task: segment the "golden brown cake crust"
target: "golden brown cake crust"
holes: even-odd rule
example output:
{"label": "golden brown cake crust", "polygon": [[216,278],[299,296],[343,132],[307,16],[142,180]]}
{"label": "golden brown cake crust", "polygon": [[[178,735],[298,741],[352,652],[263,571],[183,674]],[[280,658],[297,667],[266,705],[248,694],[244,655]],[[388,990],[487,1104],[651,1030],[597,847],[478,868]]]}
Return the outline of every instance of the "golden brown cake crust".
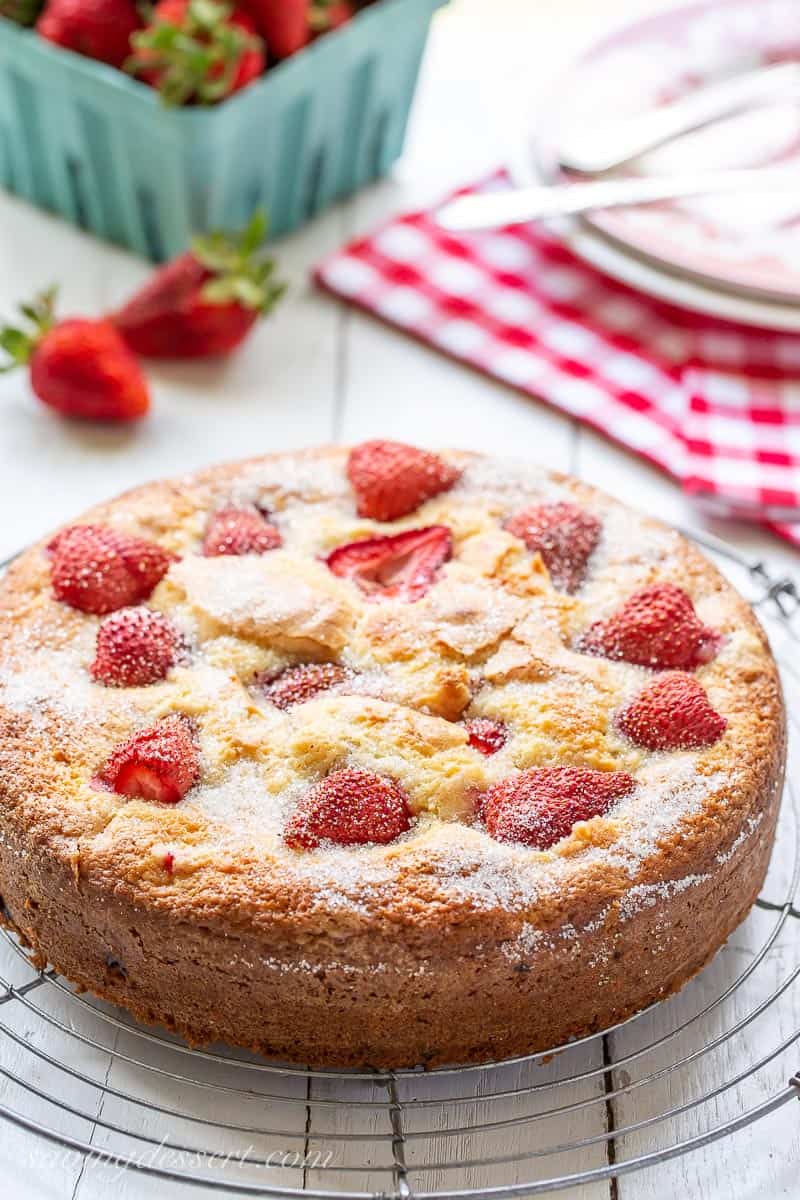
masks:
{"label": "golden brown cake crust", "polygon": [[[87,676],[98,621],[54,601],[42,543],[14,563],[0,589],[0,888],[8,918],[41,957],[78,984],[196,1042],[222,1040],[255,1048],[272,1057],[321,1065],[403,1066],[494,1059],[545,1049],[619,1020],[677,988],[703,965],[747,913],[767,871],[781,789],[785,735],[779,680],[763,633],[747,605],[685,539],[579,483],[523,465],[449,453],[464,474],[456,488],[388,527],[357,517],[345,472],[346,451],[327,449],[256,459],[137,489],[81,517],[154,539],[180,557],[149,602],[180,622],[193,649],[193,660],[151,688],[103,689]],[[576,636],[638,588],[656,581],[673,581],[687,590],[702,621],[723,633],[723,648],[696,674],[728,726],[722,739],[708,749],[652,754],[632,746],[615,730],[614,717],[649,672],[575,651]],[[472,819],[477,794],[524,767],[560,764],[628,771],[639,787],[605,816],[583,822],[547,852],[496,842]],[[410,832],[392,845],[291,852],[280,839],[280,823],[302,789],[342,764],[399,777],[417,818]],[[453,528],[455,552],[428,595],[416,604],[367,603],[350,581],[335,579],[318,559],[336,545],[367,535],[441,523]],[[174,710],[193,716],[200,730],[204,778],[179,806],[159,806],[94,789],[90,782],[112,748],[137,728]],[[572,597],[556,592],[541,561],[502,528],[504,517],[525,503],[566,498],[592,510],[604,526],[584,587]],[[284,535],[284,547],[260,558],[205,559],[197,552],[208,513],[226,503],[259,501]],[[334,691],[284,714],[261,702],[251,686],[254,674],[300,661],[345,661],[362,681],[354,694]],[[500,753],[486,759],[466,744],[465,716],[503,718],[514,734]]]}

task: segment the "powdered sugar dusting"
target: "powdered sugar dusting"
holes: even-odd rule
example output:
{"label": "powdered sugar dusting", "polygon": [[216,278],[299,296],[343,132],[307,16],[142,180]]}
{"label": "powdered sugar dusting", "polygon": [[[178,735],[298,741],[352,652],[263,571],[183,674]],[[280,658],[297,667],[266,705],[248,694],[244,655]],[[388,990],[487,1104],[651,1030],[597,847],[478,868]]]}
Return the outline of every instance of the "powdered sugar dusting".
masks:
{"label": "powdered sugar dusting", "polygon": [[[470,904],[476,910],[524,911],[534,909],[543,898],[563,892],[575,874],[595,866],[622,871],[633,881],[648,858],[658,850],[660,839],[674,832],[679,821],[697,811],[721,780],[694,775],[689,756],[664,755],[641,772],[636,791],[622,799],[608,815],[619,824],[622,835],[609,845],[589,844],[575,855],[533,852],[524,847],[496,842],[476,826],[441,822],[422,814],[410,832],[390,847],[339,848],[325,847],[313,853],[296,854],[276,868],[302,883],[326,909],[368,913],[380,896],[385,899],[398,880],[398,872],[424,863],[425,878],[443,889],[447,896]],[[265,842],[284,857],[287,852],[280,844],[283,825],[304,786],[295,781],[278,793],[268,790],[262,767],[242,762],[230,769],[220,786],[196,788],[186,800],[216,824],[216,833],[233,844]],[[633,914],[639,902],[658,895],[656,884],[646,892],[634,886],[623,919]],[[672,882],[664,896],[676,894]]]}
{"label": "powdered sugar dusting", "polygon": [[222,840],[244,834],[249,840],[264,838],[278,842],[291,798],[288,794],[278,795],[268,789],[263,767],[251,760],[241,760],[229,769],[220,783],[213,785],[202,785],[193,789],[186,801],[187,806],[200,812],[209,820],[217,824]]}
{"label": "powdered sugar dusting", "polygon": [[732,844],[726,851],[718,853],[715,861],[722,866],[732,859],[746,841],[748,841],[759,827],[763,821],[764,815],[764,811],[759,811],[748,819],[745,825]]}
{"label": "powdered sugar dusting", "polygon": [[341,452],[341,459],[308,455],[291,455],[246,466],[229,488],[233,502],[244,504],[257,504],[273,511],[281,511],[291,501],[307,504],[338,499],[348,500],[352,506],[351,492],[344,470],[345,453]]}
{"label": "powdered sugar dusting", "polygon": [[[517,937],[503,944],[501,948],[506,957],[515,963],[543,948],[554,949],[559,942],[575,940],[581,934],[591,934],[603,928],[611,911],[611,905],[606,905],[595,917],[579,931],[570,921],[555,931],[541,929],[529,922],[524,923]],[[628,921],[646,909],[666,905],[668,901],[688,890],[707,882],[708,875],[692,874],[674,880],[668,880],[632,885],[614,905],[617,921]],[[610,960],[613,954],[613,939],[607,943],[601,953],[593,958],[590,965],[596,967]]]}
{"label": "powdered sugar dusting", "polygon": [[479,499],[512,510],[538,500],[554,501],[567,498],[570,494],[566,486],[553,479],[544,469],[522,459],[501,459],[480,457],[470,461],[451,493],[457,499]]}
{"label": "powdered sugar dusting", "polygon": [[699,812],[704,802],[725,783],[730,783],[729,776],[716,775],[704,776],[697,774],[692,756],[687,753],[665,753],[653,756],[637,774],[638,789],[620,800],[613,814],[624,830],[624,837],[608,850],[609,859],[626,865],[632,875],[637,867],[656,851],[661,840],[674,830],[679,821]]}
{"label": "powdered sugar dusting", "polygon": [[239,558],[188,558],[172,567],[171,579],[186,592],[189,601],[195,609],[236,634],[283,646],[314,644],[338,652],[345,646],[354,618],[352,607],[342,584],[320,563],[276,550],[261,556],[250,555]]}
{"label": "powdered sugar dusting", "polygon": [[512,911],[533,908],[544,896],[560,893],[577,872],[596,865],[621,870],[633,880],[647,859],[657,852],[661,838],[674,831],[679,821],[697,811],[721,780],[696,776],[689,761],[680,762],[679,756],[664,756],[664,760],[639,773],[637,789],[622,799],[607,815],[620,825],[621,836],[607,846],[590,844],[576,856],[539,855],[518,847],[509,847],[473,830],[469,844],[455,845],[442,860],[434,851],[430,856],[438,874],[441,869],[449,891],[481,908],[501,908]]}
{"label": "powdered sugar dusting", "polygon": [[644,909],[665,903],[673,897],[706,881],[707,875],[692,874],[676,880],[669,880],[632,886],[619,903],[619,914],[625,921]]}
{"label": "powdered sugar dusting", "polygon": [[65,650],[35,650],[26,655],[24,667],[13,665],[0,670],[0,704],[12,711],[23,714],[41,722],[48,712],[76,721],[84,720],[98,706],[103,690],[92,681],[75,646]]}
{"label": "powdered sugar dusting", "polygon": [[681,574],[679,553],[682,544],[677,534],[670,530],[645,522],[639,514],[617,505],[608,505],[601,512],[603,522],[600,540],[590,560],[591,570],[581,592],[581,597],[592,610],[593,619],[602,619],[620,604],[620,578],[625,578],[625,589],[628,594],[649,581],[654,567],[659,567],[661,573],[674,579]]}

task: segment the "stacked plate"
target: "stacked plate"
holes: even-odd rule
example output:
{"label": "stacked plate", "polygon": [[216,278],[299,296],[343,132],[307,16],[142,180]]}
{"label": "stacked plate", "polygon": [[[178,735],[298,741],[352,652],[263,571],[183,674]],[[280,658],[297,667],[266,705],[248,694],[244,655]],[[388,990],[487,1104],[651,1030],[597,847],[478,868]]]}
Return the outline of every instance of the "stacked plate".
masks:
{"label": "stacked plate", "polygon": [[[577,253],[612,276],[657,297],[703,313],[766,328],[800,332],[800,68],[770,73],[775,85],[755,105],[651,151],[619,169],[619,174],[656,174],[778,164],[797,165],[799,188],[702,197],[599,212],[567,223],[563,233]],[[629,25],[602,40],[572,66],[545,107],[529,160],[515,170],[521,181],[564,179],[562,162],[584,149],[588,160],[601,139],[655,111],[722,81],[781,64],[800,63],[800,7],[797,0],[704,0]]]}

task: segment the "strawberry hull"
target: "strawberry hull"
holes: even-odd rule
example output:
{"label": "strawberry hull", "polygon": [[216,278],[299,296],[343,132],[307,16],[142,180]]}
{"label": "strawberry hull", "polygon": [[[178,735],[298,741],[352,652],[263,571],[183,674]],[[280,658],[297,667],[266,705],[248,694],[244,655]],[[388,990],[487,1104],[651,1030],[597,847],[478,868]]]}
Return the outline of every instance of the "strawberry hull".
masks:
{"label": "strawberry hull", "polygon": [[385,173],[401,152],[414,87],[432,15],[446,0],[378,0],[346,24],[266,72],[265,76],[214,108],[165,110],[151,88],[110,67],[44,41],[34,33],[0,17],[0,92],[7,136],[0,151],[0,185],[86,229],[158,262],[183,251],[193,233],[241,226],[259,204],[267,208],[273,237],[294,229],[331,204]]}

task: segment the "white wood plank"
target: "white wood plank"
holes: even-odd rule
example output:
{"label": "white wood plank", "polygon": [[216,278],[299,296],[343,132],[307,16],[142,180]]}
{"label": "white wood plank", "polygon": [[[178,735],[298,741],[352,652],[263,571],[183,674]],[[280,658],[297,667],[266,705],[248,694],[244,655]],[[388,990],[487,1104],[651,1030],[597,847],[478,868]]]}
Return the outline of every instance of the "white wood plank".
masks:
{"label": "white wood plank", "polygon": [[[99,1114],[103,1121],[128,1131],[123,1135],[97,1124],[92,1132],[92,1144],[105,1150],[130,1155],[137,1161],[193,1178],[199,1177],[229,1184],[302,1188],[306,1117],[306,1080],[247,1068],[245,1063],[259,1061],[243,1054],[241,1067],[206,1062],[165,1046],[149,1046],[136,1035],[122,1034],[106,1081],[107,1089]],[[119,1170],[113,1165],[94,1162],[84,1173],[74,1200],[100,1200],[108,1194],[109,1180],[114,1180],[118,1196],[132,1199],[186,1195],[184,1184]],[[147,1063],[179,1076],[176,1080],[144,1070],[138,1063]],[[177,1117],[148,1109],[147,1103],[172,1110]],[[211,1194],[211,1188],[199,1187],[197,1195]],[[123,1059],[123,1054],[137,1061],[135,1066]]]}
{"label": "white wood plank", "polygon": [[[551,1088],[553,1081],[596,1068],[603,1061],[600,1045],[568,1051],[550,1061],[515,1065],[454,1076],[439,1074],[400,1075],[395,1082],[409,1183],[414,1191],[432,1192],[467,1187],[478,1190],[509,1184],[531,1183],[575,1170],[569,1154],[546,1154],[542,1151],[605,1129],[606,1119],[602,1079],[596,1076],[580,1083]],[[311,1125],[334,1156],[330,1170],[309,1173],[309,1186],[346,1189],[355,1186],[354,1173],[341,1168],[361,1167],[356,1184],[366,1190],[382,1191],[391,1183],[390,1092],[386,1085],[347,1086],[313,1081],[311,1097],[358,1099],[375,1103],[374,1111],[344,1107],[329,1112],[312,1107]],[[606,1182],[568,1190],[573,1200],[606,1200],[609,1194]],[[605,1148],[601,1141],[580,1154],[583,1168],[605,1165]],[[586,1101],[592,1107],[547,1117],[552,1108],[569,1109]],[[356,1135],[367,1135],[367,1141],[338,1141]]]}
{"label": "white wood plank", "polygon": [[[422,1079],[406,1089],[412,1101],[405,1124],[411,1136],[407,1149],[408,1162],[418,1168],[413,1177],[423,1191],[467,1186],[479,1190],[506,1184],[529,1184],[553,1179],[577,1169],[573,1153],[553,1153],[558,1147],[605,1133],[606,1116],[602,1078],[596,1075],[579,1083],[554,1084],[596,1069],[603,1061],[599,1042],[583,1047],[575,1047],[547,1061],[516,1064],[453,1078],[445,1076]],[[577,1200],[604,1200],[609,1194],[608,1183],[602,1182],[569,1189],[565,1194]],[[605,1146],[601,1140],[579,1152],[581,1169],[605,1166]],[[417,1112],[413,1105],[413,1099],[441,1100],[440,1106]],[[433,1162],[443,1164],[435,1170],[425,1168]],[[496,1095],[500,1092],[516,1093],[503,1098]]]}
{"label": "white wood plank", "polygon": [[306,1186],[314,1189],[337,1191],[391,1192],[393,1185],[391,1136],[392,1128],[389,1111],[389,1096],[386,1086],[353,1080],[346,1083],[316,1078],[310,1082],[309,1132],[312,1138],[310,1149],[323,1155],[321,1168],[307,1171]]}

